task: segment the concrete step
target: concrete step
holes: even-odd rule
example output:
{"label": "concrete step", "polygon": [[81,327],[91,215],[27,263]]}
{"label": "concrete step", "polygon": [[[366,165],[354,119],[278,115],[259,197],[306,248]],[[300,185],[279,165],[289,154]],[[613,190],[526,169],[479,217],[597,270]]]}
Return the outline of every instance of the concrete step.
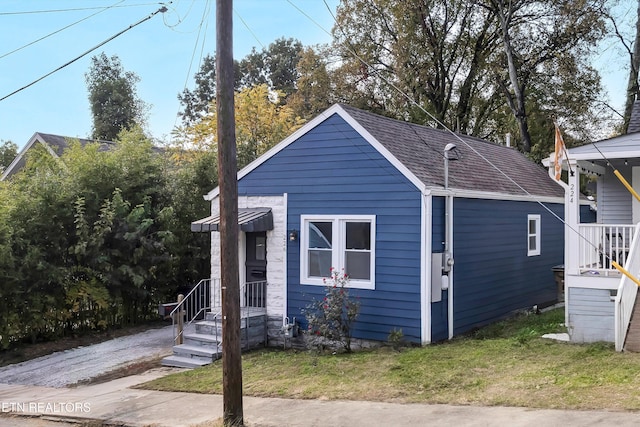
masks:
{"label": "concrete step", "polygon": [[173,346],[173,351],[174,355],[186,357],[193,357],[195,356],[203,358],[203,360],[207,360],[211,361],[216,360],[220,357],[221,353],[221,348],[217,347],[216,348],[210,347],[200,346],[185,344]]}
{"label": "concrete step", "polygon": [[218,340],[215,336],[208,334],[191,333],[184,335],[184,344],[198,346],[214,347],[217,348],[218,344],[222,341],[222,337]]}
{"label": "concrete step", "polygon": [[161,364],[164,366],[178,367],[185,368],[195,368],[207,365],[211,363],[206,361],[191,358],[172,355],[162,359]]}
{"label": "concrete step", "polygon": [[205,321],[221,321],[221,312],[218,310],[214,311],[216,312],[209,312],[205,313]]}
{"label": "concrete step", "polygon": [[217,333],[220,338],[222,334],[222,327],[221,322],[211,321],[200,321],[195,324],[195,329],[196,333],[202,334],[206,334],[215,335],[217,331]]}

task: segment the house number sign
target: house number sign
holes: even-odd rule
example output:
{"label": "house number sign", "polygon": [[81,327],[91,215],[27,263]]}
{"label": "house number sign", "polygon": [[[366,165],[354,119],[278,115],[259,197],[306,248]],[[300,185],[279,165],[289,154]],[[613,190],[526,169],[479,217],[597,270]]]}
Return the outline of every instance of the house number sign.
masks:
{"label": "house number sign", "polygon": [[569,195],[570,203],[574,203],[575,191],[575,185],[576,184],[572,183],[570,185],[570,191]]}

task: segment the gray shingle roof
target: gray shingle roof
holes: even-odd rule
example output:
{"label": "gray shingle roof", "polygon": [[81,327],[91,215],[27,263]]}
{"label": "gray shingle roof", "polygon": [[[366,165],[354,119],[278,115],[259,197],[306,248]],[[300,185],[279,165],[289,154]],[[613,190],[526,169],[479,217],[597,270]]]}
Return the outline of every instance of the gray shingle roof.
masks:
{"label": "gray shingle roof", "polygon": [[64,137],[64,136],[36,132],[31,138],[27,146],[18,155],[5,171],[0,175],[0,179],[6,179],[24,168],[26,164],[26,160],[25,153],[35,144],[39,142],[46,144],[57,156],[61,156],[65,149],[69,148],[69,140],[73,139],[78,140],[81,145],[84,146],[90,143],[100,143],[99,151],[106,151],[115,146],[115,143],[110,141],[101,141],[77,138]]}
{"label": "gray shingle roof", "polygon": [[82,147],[91,143],[100,143],[99,151],[107,151],[116,145],[116,143],[109,141],[96,140],[77,138],[72,138],[58,135],[48,134],[37,132],[41,139],[47,143],[54,151],[58,156],[62,155],[65,149],[69,148],[69,140],[78,140]]}
{"label": "gray shingle roof", "polygon": [[[564,190],[549,177],[546,169],[536,164],[515,149],[493,143],[477,138],[400,121],[384,117],[348,106],[340,106],[357,121],[395,157],[428,187],[444,187],[444,148],[449,143],[455,143],[460,159],[449,163],[449,187],[453,189],[501,193],[511,195],[527,195],[554,197],[564,197]],[[488,160],[519,185],[514,184],[487,161]]]}
{"label": "gray shingle roof", "polygon": [[628,127],[627,133],[635,133],[640,131],[640,101],[636,100],[633,105],[630,119]]}

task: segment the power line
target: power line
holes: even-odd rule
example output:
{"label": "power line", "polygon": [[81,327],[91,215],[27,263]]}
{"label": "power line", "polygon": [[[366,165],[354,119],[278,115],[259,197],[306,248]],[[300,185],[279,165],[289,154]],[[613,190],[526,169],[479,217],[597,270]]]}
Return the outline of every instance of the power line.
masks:
{"label": "power line", "polygon": [[[202,43],[201,48],[199,62],[199,69],[201,66],[202,60],[202,56],[204,49],[205,44],[206,32],[208,28],[208,17],[210,13],[211,4],[210,0],[207,0],[203,12],[198,29],[196,40],[192,52],[191,60],[190,60],[183,88],[183,94],[185,90],[186,90],[191,73],[191,71],[202,31],[203,25],[206,20],[205,32]],[[179,111],[176,115],[174,122],[174,129],[176,128],[178,120],[180,114]]]}
{"label": "power line", "polygon": [[116,5],[126,0],[121,0],[114,5],[102,8],[101,10],[86,17],[62,28],[46,35],[18,48],[4,54],[0,55],[0,59],[10,55],[45,39],[54,35],[82,22],[95,16],[103,12],[112,8],[117,7]]}
{"label": "power line", "polygon": [[24,90],[51,75],[59,71],[73,63],[109,42],[144,22],[150,19],[158,13],[163,13],[167,11],[167,7],[163,5],[161,8],[132,25],[114,35],[78,56],[59,67],[24,86],[0,98],[0,102]]}
{"label": "power line", "polygon": [[234,11],[234,12],[238,17],[242,23],[245,27],[250,33],[256,41],[262,48],[264,51],[265,47],[261,42],[256,35],[248,25],[240,14],[235,10]]}
{"label": "power line", "polygon": [[[83,11],[90,10],[103,9],[104,5],[99,7],[74,8],[62,9],[41,10],[31,11],[3,12],[0,12],[0,16],[20,15],[31,14],[38,14],[53,13],[64,12]],[[113,6],[119,8],[132,7],[143,6],[156,5],[159,3],[155,2],[156,3],[145,3],[133,4],[118,6]]]}

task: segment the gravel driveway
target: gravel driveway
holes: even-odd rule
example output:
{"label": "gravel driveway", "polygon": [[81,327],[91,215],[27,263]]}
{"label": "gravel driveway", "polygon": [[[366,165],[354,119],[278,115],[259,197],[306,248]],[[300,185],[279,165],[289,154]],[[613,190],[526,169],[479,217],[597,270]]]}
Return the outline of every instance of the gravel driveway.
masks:
{"label": "gravel driveway", "polygon": [[90,379],[130,364],[138,360],[155,358],[171,354],[173,337],[172,326],[167,326],[124,337],[114,339],[97,344],[54,353],[46,356],[0,368],[0,383],[47,386],[60,388]]}

